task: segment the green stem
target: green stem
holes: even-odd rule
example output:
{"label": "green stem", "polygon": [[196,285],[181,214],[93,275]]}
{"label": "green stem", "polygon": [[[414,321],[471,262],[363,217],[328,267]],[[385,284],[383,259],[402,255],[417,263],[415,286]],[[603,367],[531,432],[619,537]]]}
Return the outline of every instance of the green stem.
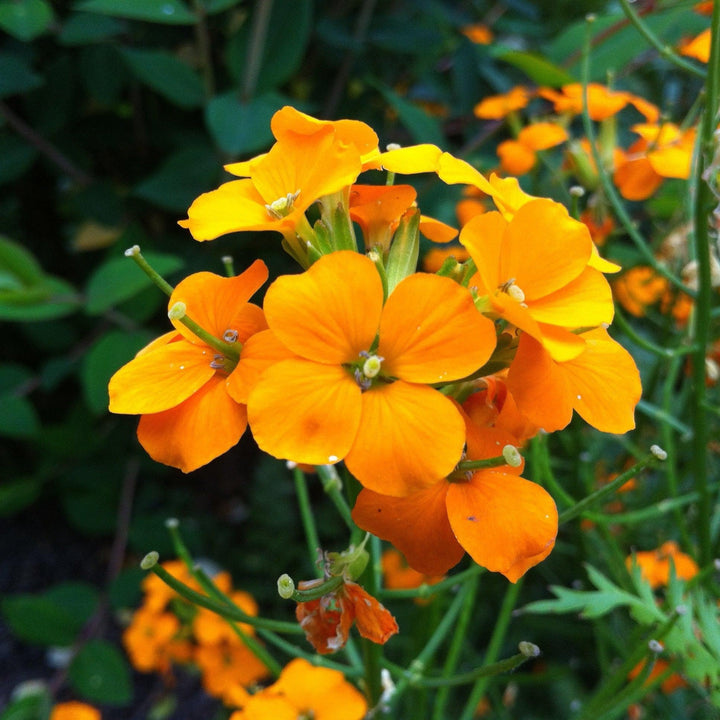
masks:
{"label": "green stem", "polygon": [[705,80],[706,74],[702,69],[687,61],[676,53],[673,48],[662,43],[659,39],[642,20],[631,6],[628,0],[620,0],[621,5],[624,13],[631,23],[638,31],[660,54],[664,58],[681,69],[691,73]]}
{"label": "green stem", "polygon": [[692,359],[693,465],[695,485],[700,495],[698,519],[699,558],[701,564],[705,564],[712,558],[712,544],[710,528],[711,500],[708,484],[707,449],[709,439],[707,409],[707,391],[705,373],[705,352],[710,339],[710,320],[712,294],[709,224],[715,202],[710,185],[704,174],[712,165],[714,149],[714,133],[717,123],[718,102],[720,98],[720,3],[714,3],[711,24],[711,47],[706,84],[706,104],[700,127],[698,160],[695,173],[696,189],[693,222],[694,255],[697,263],[697,278],[698,288],[693,316],[693,331],[696,350]]}
{"label": "green stem", "polygon": [[671,359],[678,356],[693,353],[695,348],[690,347],[666,348],[656,344],[638,334],[624,316],[616,305],[613,323],[638,346],[662,358]]}
{"label": "green stem", "polygon": [[[484,660],[484,665],[491,664],[496,662],[507,631],[516,601],[523,583],[523,578],[520,578],[517,583],[510,585],[506,591]],[[489,677],[480,677],[475,684],[459,720],[472,720],[478,704],[485,693],[489,682]]]}
{"label": "green stem", "polygon": [[323,486],[323,489],[335,506],[345,523],[351,531],[355,531],[357,527],[352,518],[351,514],[351,510],[342,492],[342,482],[335,466],[329,465],[316,466],[316,470]]}
{"label": "green stem", "polygon": [[244,70],[242,90],[243,100],[248,101],[254,97],[258,78],[262,64],[270,18],[273,4],[273,0],[259,0],[255,5],[255,9],[247,58]]}
{"label": "green stem", "polygon": [[[361,645],[365,669],[364,673],[366,693],[369,707],[382,709],[379,704],[382,695],[381,664],[383,653],[383,646],[365,638],[361,638]],[[381,543],[378,537],[370,536],[370,560],[363,576],[365,590],[374,597],[378,597],[381,587],[382,580]]]}
{"label": "green stem", "polygon": [[548,437],[545,435],[537,435],[531,441],[530,451],[531,453],[531,466],[533,474],[538,473],[540,484],[549,489],[552,495],[556,498],[560,499],[565,505],[572,506],[577,502],[562,486],[556,479],[552,470],[548,448]]}
{"label": "green stem", "polygon": [[425,583],[416,588],[399,590],[383,590],[381,594],[383,599],[427,599],[440,592],[443,592],[464,583],[472,577],[484,573],[486,569],[474,564],[466,570],[451,576],[437,583],[432,585]]}
{"label": "green stem", "polygon": [[478,460],[468,460],[459,462],[454,472],[461,473],[482,469],[486,469],[504,466],[508,466],[508,462],[504,455],[496,457]]}
{"label": "green stem", "polygon": [[[521,653],[491,664],[485,665],[475,670],[445,678],[423,678],[419,684],[423,687],[437,687],[444,690],[452,686],[472,683],[482,678],[489,678],[499,674],[509,672],[514,670],[526,662],[530,657]],[[435,716],[440,720],[447,716],[440,714]]]}
{"label": "green stem", "polygon": [[174,289],[146,260],[142,254],[138,245],[128,248],[125,252],[125,256],[131,258],[143,271],[156,286],[170,298]]}
{"label": "green stem", "polygon": [[295,467],[293,471],[294,480],[297,498],[311,562],[318,571],[321,565],[321,560],[320,556],[321,548],[310,501],[305,474],[299,468]]}
{"label": "green stem", "polygon": [[207,345],[229,360],[231,364],[236,364],[239,360],[241,347],[241,343],[232,343],[226,342],[216,337],[202,327],[186,314],[186,309],[183,302],[178,302],[170,308],[168,315],[171,320],[176,320],[184,326]]}

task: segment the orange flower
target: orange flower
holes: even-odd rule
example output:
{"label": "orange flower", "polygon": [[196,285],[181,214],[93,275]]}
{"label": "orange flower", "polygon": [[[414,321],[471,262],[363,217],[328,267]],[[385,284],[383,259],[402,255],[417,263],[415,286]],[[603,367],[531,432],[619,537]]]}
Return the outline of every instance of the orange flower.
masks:
{"label": "orange flower", "polygon": [[[237,355],[223,354],[212,348],[191,332],[179,320],[173,319],[176,330],[152,342],[110,379],[110,412],[141,415],[138,431],[138,440],[153,459],[189,472],[209,462],[235,445],[243,434],[247,424],[246,407],[232,398],[244,394],[241,373],[234,373],[239,364]],[[168,303],[170,307],[183,303],[193,321],[236,354],[252,334],[266,327],[262,309],[247,302],[267,278],[267,267],[259,260],[235,278],[225,278],[206,272],[190,275],[175,288]]]}
{"label": "orange flower", "polygon": [[441,581],[444,576],[440,575],[433,576],[421,573],[415,570],[408,565],[401,553],[391,547],[382,553],[381,562],[385,586],[389,589],[411,589],[420,587],[422,585],[432,585]]}
{"label": "orange flower", "polygon": [[649,266],[636,266],[625,272],[613,281],[612,286],[614,297],[626,311],[636,317],[644,316],[648,307],[657,303],[664,297],[668,289],[668,281],[663,277],[659,275]]}
{"label": "orange flower", "polygon": [[75,701],[60,703],[55,705],[50,714],[49,720],[101,720],[101,715],[100,711],[93,707],[84,703]]}
{"label": "orange flower", "polygon": [[[378,644],[385,644],[391,636],[398,632],[398,627],[394,618],[385,607],[354,582],[345,581],[338,589],[318,599],[298,603],[296,610],[296,617],[305,633],[307,639],[319,654],[329,654],[341,649],[347,641],[350,629],[354,622],[361,636]],[[323,582],[319,580],[303,581],[298,584],[298,590],[309,590]]]}
{"label": "orange flower", "polygon": [[[405,556],[409,565],[419,572],[431,575],[441,575],[459,562],[467,550],[476,563],[494,572],[499,572],[513,582],[548,556],[554,546],[558,522],[557,510],[551,497],[543,488],[519,476],[520,470],[505,466],[497,469],[483,469],[468,473],[467,477],[442,479],[427,488],[402,498],[390,497],[365,489],[360,492],[352,513],[353,518],[360,527],[394,544]],[[465,415],[467,430],[467,459],[480,459],[498,455],[499,451],[494,441],[488,442],[487,428],[478,427]],[[509,435],[499,448],[511,441]]]}
{"label": "orange flower", "polygon": [[517,352],[508,371],[508,387],[521,413],[533,423],[549,432],[564,428],[570,422],[574,409],[587,423],[604,432],[623,433],[634,428],[634,409],[641,396],[640,376],[634,362],[628,352],[608,335],[605,329],[597,328],[578,335],[585,344],[581,354],[567,361],[560,362],[553,359],[548,351],[527,333],[521,334]]}
{"label": "orange flower", "polygon": [[680,55],[691,57],[705,63],[709,62],[711,42],[711,29],[708,28],[694,38],[682,44],[679,48]]}
{"label": "orange flower", "polygon": [[367,711],[367,704],[362,694],[353,686],[345,680],[343,674],[337,670],[313,666],[304,659],[296,658],[285,667],[276,682],[258,693],[247,698],[242,709],[231,714],[230,720],[300,720],[304,718],[313,718],[313,720],[363,720]]}
{"label": "orange flower", "polygon": [[509,114],[527,106],[532,98],[532,93],[526,88],[522,86],[516,86],[506,93],[486,97],[474,107],[474,113],[478,118],[485,119],[493,119],[497,120],[505,118]]}
{"label": "orange flower", "polygon": [[452,245],[447,247],[437,248],[432,248],[423,255],[422,262],[423,271],[430,273],[436,273],[448,258],[454,258],[458,263],[464,262],[469,258],[469,254],[465,248],[459,245]]}
{"label": "orange flower", "polygon": [[612,217],[608,215],[601,216],[599,212],[588,209],[583,212],[580,216],[580,221],[587,226],[593,241],[596,245],[602,247],[605,243],[608,237],[613,231],[615,227],[615,223]]}
{"label": "orange flower", "polygon": [[202,685],[210,695],[223,699],[226,704],[233,704],[238,697],[245,698],[244,688],[268,676],[268,669],[252,652],[248,647],[236,639],[233,643],[224,642],[208,645],[201,645],[196,648],[194,659],[202,672]]}
{"label": "orange flower", "polygon": [[[590,83],[587,87],[587,93],[588,111],[591,119],[601,121],[616,114],[630,103],[651,122],[655,122],[659,118],[659,113],[656,107],[642,98],[627,92],[611,90],[605,86],[595,83]],[[551,88],[542,88],[538,89],[538,95],[553,102],[555,111],[559,113],[581,114],[583,105],[583,86],[577,82],[563,86],[559,92]]]}
{"label": "orange flower", "polygon": [[[271,331],[297,357],[276,363],[266,370],[250,393],[248,407],[250,425],[259,447],[274,456],[308,464],[329,464],[344,459],[348,468],[364,485],[400,496],[451,471],[463,452],[464,424],[451,400],[428,384],[450,382],[470,375],[488,359],[495,345],[494,325],[476,311],[470,292],[445,277],[416,273],[399,282],[383,306],[383,283],[370,258],[348,251],[324,255],[304,274],[278,278],[267,291],[264,307]],[[433,416],[432,427],[425,420]]]}
{"label": "orange flower", "polygon": [[352,186],[350,190],[349,207],[351,219],[359,224],[362,230],[367,251],[377,246],[384,254],[388,251],[392,238],[402,216],[415,203],[416,191],[410,185],[379,186],[375,185],[357,185]]}
{"label": "orange flower", "polygon": [[582,352],[584,345],[583,339],[570,331],[576,328],[594,326],[612,321],[613,309],[610,288],[602,273],[590,266],[594,247],[586,226],[570,217],[562,205],[546,199],[535,199],[521,206],[509,222],[498,212],[485,213],[471,220],[461,231],[460,241],[469,251],[479,271],[470,281],[478,287],[478,296],[485,296],[489,311],[536,338],[556,360],[568,360]]}
{"label": "orange flower", "polygon": [[188,219],[178,222],[181,226],[189,229],[196,240],[210,240],[227,233],[246,230],[275,230],[282,233],[288,242],[292,243],[296,228],[307,222],[304,214],[308,207],[320,197],[339,191],[353,183],[362,169],[361,153],[354,144],[348,144],[331,123],[322,126],[312,133],[287,132],[267,153],[246,164],[249,177],[225,183],[215,190],[202,195],[195,200],[188,211]]}
{"label": "orange flower", "polygon": [[475,24],[464,26],[461,31],[472,43],[483,45],[487,45],[491,43],[494,37],[492,32],[487,25],[480,23],[475,23]]}
{"label": "orange flower", "polygon": [[[669,694],[679,689],[686,687],[688,684],[682,676],[677,673],[671,673],[661,684],[662,693]],[[664,674],[670,667],[670,663],[662,658],[656,660],[645,682],[646,685],[651,684],[655,679]],[[636,677],[643,669],[647,661],[643,660],[634,667],[627,676],[631,680]]]}
{"label": "orange flower", "polygon": [[567,140],[568,136],[566,130],[557,124],[549,122],[539,122],[528,126],[522,129],[515,140],[506,140],[498,145],[497,152],[501,160],[501,168],[505,171],[515,175],[521,175],[529,171],[536,164],[536,152],[556,146]]}
{"label": "orange flower", "polygon": [[123,634],[123,643],[134,668],[141,672],[166,671],[171,663],[167,652],[168,648],[180,629],[179,619],[174,614],[167,612],[155,612],[147,608],[142,607],[134,613],[131,623],[125,630]]}
{"label": "orange flower", "polygon": [[670,577],[670,570],[671,562],[674,567],[676,577],[687,581],[698,573],[699,569],[693,558],[686,554],[681,552],[677,544],[673,541],[668,541],[655,550],[637,552],[632,556],[626,557],[626,564],[629,570],[633,567],[633,557],[640,568],[642,576],[650,585],[654,589],[668,585]]}
{"label": "orange flower", "polygon": [[682,130],[672,123],[665,123],[661,125],[641,124],[633,126],[632,130],[641,136],[628,150],[624,161],[617,166],[613,179],[623,197],[629,200],[644,200],[652,195],[665,178],[676,178],[685,179],[689,178],[696,133],[695,127]]}
{"label": "orange flower", "polygon": [[[227,621],[212,611],[198,606],[197,612],[193,619],[192,624],[193,633],[199,644],[211,645],[226,642],[230,643],[239,642],[239,639]],[[249,593],[242,591],[237,591],[230,594],[231,599],[235,605],[248,615],[255,617],[258,613],[258,607],[256,601]],[[248,635],[254,635],[254,627],[245,623],[239,623],[239,628]]]}

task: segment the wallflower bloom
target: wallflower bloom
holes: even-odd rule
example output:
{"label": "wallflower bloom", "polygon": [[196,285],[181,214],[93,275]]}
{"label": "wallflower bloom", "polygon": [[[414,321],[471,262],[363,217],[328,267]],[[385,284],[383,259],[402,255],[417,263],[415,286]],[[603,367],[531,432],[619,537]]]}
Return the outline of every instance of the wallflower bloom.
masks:
{"label": "wallflower bloom", "polygon": [[452,401],[428,384],[450,382],[466,377],[485,363],[495,346],[495,331],[492,323],[477,312],[469,292],[446,277],[416,273],[400,281],[383,306],[383,284],[370,258],[348,251],[325,255],[303,274],[278,278],[267,291],[264,306],[270,330],[297,357],[278,362],[266,370],[251,391],[248,401],[249,422],[258,445],[271,455],[301,463],[323,465],[344,459],[348,468],[364,485],[399,496],[450,472],[460,458],[465,440],[464,423]]}
{"label": "wallflower bloom", "polygon": [[[209,462],[235,445],[247,427],[247,408],[232,397],[243,392],[241,374],[235,372],[238,366],[237,355],[223,355],[198,338],[177,319],[173,319],[176,330],[155,340],[113,376],[109,382],[110,412],[126,414],[141,414],[137,438],[151,457],[160,462],[189,472]],[[172,293],[169,306],[184,303],[193,321],[218,340],[238,351],[250,336],[266,327],[262,309],[247,302],[267,278],[268,271],[262,260],[257,262],[235,278],[225,278],[206,272],[194,274],[182,281]]]}
{"label": "wallflower bloom", "polygon": [[568,360],[583,351],[584,341],[570,330],[610,322],[614,316],[610,288],[602,273],[590,266],[594,247],[586,226],[570,217],[564,207],[550,200],[536,199],[521,206],[509,222],[498,212],[485,213],[471,220],[462,230],[459,240],[469,251],[479,271],[471,280],[471,285],[477,285],[479,297],[486,296],[489,310],[539,340],[556,360]]}
{"label": "wallflower bloom", "polygon": [[522,86],[516,86],[506,93],[486,97],[474,107],[474,113],[478,118],[499,120],[504,118],[511,113],[526,107],[534,95],[526,88]]}
{"label": "wallflower bloom", "polygon": [[123,644],[134,668],[141,672],[165,671],[169,668],[170,660],[168,650],[180,627],[179,619],[171,612],[155,612],[146,608],[140,608],[134,614],[131,623],[125,630],[123,634]]}
{"label": "wallflower bloom", "polygon": [[[398,630],[398,626],[394,618],[386,608],[360,586],[350,581],[345,581],[338,589],[317,599],[298,603],[296,610],[296,617],[308,640],[319,654],[329,654],[341,649],[346,644],[351,627],[355,623],[361,636],[378,644],[385,644]],[[301,590],[310,590],[323,581],[317,580],[300,582],[297,587]]]}
{"label": "wallflower bloom", "polygon": [[514,175],[523,175],[533,168],[537,159],[537,152],[557,146],[568,139],[567,131],[558,124],[550,122],[538,122],[523,128],[515,140],[506,140],[498,145],[497,152],[501,162],[501,168],[505,171]]}
{"label": "wallflower bloom", "polygon": [[664,297],[668,290],[668,283],[667,279],[656,273],[654,269],[648,266],[635,266],[615,279],[612,284],[613,293],[616,299],[625,310],[636,317],[643,317],[646,313],[647,308],[657,303]]}
{"label": "wallflower bloom", "polygon": [[342,673],[334,669],[311,666],[305,659],[296,658],[285,667],[276,682],[263,690],[247,698],[242,709],[231,714],[230,720],[303,720],[309,718],[316,720],[363,720],[367,711],[367,704],[363,696],[356,688],[346,681]]}
{"label": "wallflower bloom", "polygon": [[633,563],[633,558],[640,568],[642,576],[650,585],[654,589],[667,586],[669,582],[671,562],[674,567],[676,577],[687,581],[698,573],[699,569],[693,558],[682,552],[674,541],[667,541],[655,550],[637,552],[632,556],[626,558],[626,566],[631,570]]}
{"label": "wallflower bloom", "polygon": [[75,701],[56,704],[51,711],[49,720],[101,720],[101,714],[99,710],[87,704]]}
{"label": "wallflower bloom", "polygon": [[493,33],[487,25],[480,23],[475,23],[475,24],[464,26],[461,31],[470,41],[476,44],[487,45],[491,43],[494,37]]}
{"label": "wallflower bloom", "polygon": [[[394,498],[364,489],[359,495],[352,513],[354,521],[362,528],[393,543],[405,556],[409,565],[419,572],[431,575],[441,575],[458,563],[467,550],[475,562],[491,571],[499,572],[515,583],[526,571],[546,558],[553,548],[558,526],[557,511],[553,500],[543,488],[519,476],[520,468],[514,469],[506,466],[495,469],[481,469],[460,477],[443,478],[427,488],[402,498]],[[478,426],[465,416],[467,428],[467,459],[480,459],[498,455],[505,442],[495,445],[501,435],[497,435],[488,443],[487,429]],[[506,442],[510,442],[512,437],[505,435]]]}
{"label": "wallflower bloom", "polygon": [[704,63],[708,63],[710,55],[711,43],[711,29],[708,28],[694,38],[682,44],[679,49],[680,54],[685,56],[694,58]]}
{"label": "wallflower bloom", "polygon": [[[611,90],[605,86],[595,83],[590,83],[587,87],[588,112],[591,119],[598,121],[606,119],[616,114],[630,103],[650,122],[655,122],[659,116],[659,112],[655,106],[642,98],[627,92]],[[579,82],[563,86],[559,92],[551,88],[542,88],[538,89],[538,95],[553,102],[554,110],[559,113],[581,114],[583,106],[583,87]]]}

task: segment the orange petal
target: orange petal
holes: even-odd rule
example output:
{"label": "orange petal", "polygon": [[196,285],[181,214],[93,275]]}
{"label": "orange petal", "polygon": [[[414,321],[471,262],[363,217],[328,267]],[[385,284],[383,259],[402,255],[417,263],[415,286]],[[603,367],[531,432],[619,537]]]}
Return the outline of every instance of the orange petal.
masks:
{"label": "orange petal", "polygon": [[177,406],[197,391],[215,375],[215,371],[210,365],[213,359],[213,351],[206,347],[193,345],[183,340],[162,345],[148,352],[143,352],[115,373],[109,382],[110,411],[115,413],[132,414],[157,413]]}
{"label": "orange petal", "polygon": [[535,164],[536,160],[536,154],[533,148],[515,140],[507,140],[500,143],[497,147],[497,154],[500,159],[502,168],[505,172],[515,175],[522,175],[530,171]]}
{"label": "orange petal", "polygon": [[353,519],[361,528],[389,541],[403,553],[409,566],[418,571],[430,575],[442,575],[462,559],[464,551],[457,541],[449,524],[445,502],[448,483],[442,480],[425,489],[400,498],[383,495],[364,489],[359,494],[352,512]]}
{"label": "orange petal", "polygon": [[518,408],[533,424],[550,432],[564,428],[572,418],[573,406],[570,389],[565,375],[558,370],[549,353],[535,340],[527,334],[522,334],[516,355],[509,368],[507,381],[508,389],[517,403]]}
{"label": "orange petal", "polygon": [[290,359],[274,364],[266,370],[250,393],[248,404],[248,415],[254,438],[261,449],[278,458],[315,465],[333,463],[344,458],[353,443],[360,423],[361,407],[361,390],[343,367],[322,365],[299,359]]}
{"label": "orange petal", "polygon": [[670,178],[674,178],[687,179],[690,175],[692,159],[692,148],[674,147],[663,147],[648,153],[648,159],[654,171],[663,177]]}
{"label": "orange petal", "polygon": [[592,252],[592,241],[585,225],[569,216],[566,209],[558,203],[545,199],[539,199],[528,203],[519,208],[506,230],[500,257],[500,279],[503,283],[513,279],[515,284],[522,290],[528,303],[562,288],[575,278],[585,269]]}
{"label": "orange petal", "polygon": [[501,283],[499,275],[500,263],[500,254],[502,250],[504,236],[508,223],[498,211],[491,211],[472,217],[461,230],[460,241],[469,252],[475,263],[480,282],[474,277],[472,282],[478,284],[478,295],[493,294]]}
{"label": "orange petal", "polygon": [[517,178],[512,177],[504,178],[500,178],[494,173],[490,175],[489,182],[492,191],[488,194],[492,195],[495,204],[497,208],[507,220],[510,220],[519,209],[521,207],[537,198],[526,193],[521,189]]}
{"label": "orange petal", "polygon": [[593,243],[593,250],[589,261],[588,266],[606,274],[619,272],[622,269],[621,266],[600,256],[596,246]]}
{"label": "orange petal", "polygon": [[384,358],[383,373],[411,382],[424,383],[450,382],[469,375],[485,363],[495,348],[496,338],[494,324],[478,312],[469,291],[448,278],[424,273],[415,273],[400,282],[389,297],[382,311],[380,326],[380,338],[377,353]]}
{"label": "orange petal", "polygon": [[237,402],[247,404],[249,393],[265,370],[272,365],[282,360],[295,357],[277,338],[270,330],[264,330],[251,336],[243,346],[239,363],[228,377],[226,383],[228,394]]}
{"label": "orange petal", "polygon": [[643,200],[651,197],[662,183],[663,179],[654,169],[646,157],[639,157],[627,161],[618,167],[614,174],[613,179],[623,197],[629,200]]}
{"label": "orange petal", "polygon": [[459,542],[478,564],[492,571],[501,573],[515,583],[528,569],[547,557],[553,547],[557,533],[558,517],[554,501],[542,487],[517,476],[492,470],[483,470],[475,473],[469,482],[451,483],[447,493],[446,503],[449,522]]}
{"label": "orange petal", "polygon": [[518,136],[518,141],[527,147],[537,151],[545,150],[558,145],[568,139],[567,131],[561,126],[555,123],[547,122],[536,122],[522,129]]}
{"label": "orange petal", "polygon": [[296,617],[308,640],[319,654],[330,654],[342,648],[346,643],[354,617],[352,613],[328,608],[328,596],[319,599],[301,603],[296,606]]}
{"label": "orange petal", "polygon": [[233,447],[243,434],[247,425],[246,407],[233,401],[226,393],[224,377],[217,375],[198,391],[178,406],[163,412],[143,415],[138,426],[138,439],[150,456],[159,462],[175,467],[187,473],[204,465]]}
{"label": "orange petal", "polygon": [[[238,276],[230,278],[224,277],[208,272],[200,272],[189,276],[178,284],[171,295],[168,305],[170,309],[177,301],[185,304],[187,314],[191,319],[216,338],[221,339],[227,330],[235,330],[238,334],[238,341],[242,342],[253,333],[266,327],[260,308],[248,309],[247,302],[268,278],[268,271],[264,261],[256,260],[250,267]],[[172,320],[174,326],[187,340],[195,344],[205,344],[178,320]]]}
{"label": "orange petal", "polygon": [[430,172],[436,172],[442,151],[434,145],[428,144],[404,147],[388,151],[381,154],[379,159],[384,169],[391,172],[403,174],[412,174]]}
{"label": "orange petal", "polygon": [[439,392],[426,386],[411,384],[401,380],[372,388],[362,394],[362,416],[355,441],[345,459],[348,469],[365,487],[387,495],[402,496],[435,482],[450,473],[460,458],[465,440],[464,422],[453,402]]}
{"label": "orange petal", "polygon": [[438,220],[427,216],[421,215],[419,223],[419,227],[420,233],[430,241],[438,243],[446,243],[451,241],[459,234],[457,229]]}
{"label": "orange petal", "polygon": [[441,180],[447,184],[462,184],[471,185],[481,190],[490,196],[495,194],[493,187],[481,173],[467,162],[459,159],[446,152],[439,157],[437,172]]}
{"label": "orange petal", "polygon": [[531,308],[532,317],[539,322],[570,328],[589,327],[612,322],[614,310],[611,287],[601,272],[588,267],[574,280],[555,292],[533,301]]}
{"label": "orange petal", "polygon": [[354,607],[357,630],[361,636],[377,644],[385,644],[392,635],[396,634],[399,630],[397,623],[391,614],[379,601],[364,590],[361,586],[351,582],[346,582],[341,590],[345,597]]}
{"label": "orange petal", "polygon": [[564,373],[571,393],[574,409],[592,426],[604,432],[623,433],[635,428],[634,410],[642,391],[639,373],[634,361],[628,352],[608,335],[606,330],[599,328],[583,334],[588,348],[574,360],[559,364],[560,371]]}
{"label": "orange petal", "polygon": [[280,340],[294,353],[320,363],[336,364],[357,361],[359,352],[369,350],[376,336],[383,300],[382,283],[376,268],[368,257],[350,251],[342,251],[325,255],[301,275],[281,276],[271,285],[266,294],[264,306],[267,323]]}

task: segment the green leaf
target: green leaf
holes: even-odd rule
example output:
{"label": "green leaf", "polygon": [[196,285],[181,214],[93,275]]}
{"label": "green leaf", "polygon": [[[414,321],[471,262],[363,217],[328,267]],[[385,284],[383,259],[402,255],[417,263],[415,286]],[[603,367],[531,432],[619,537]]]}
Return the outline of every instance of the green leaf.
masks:
{"label": "green leaf", "polygon": [[0,185],[11,182],[15,180],[26,172],[31,166],[37,154],[36,149],[19,138],[13,135],[3,133],[0,137],[0,156],[3,160],[0,164]]}
{"label": "green leaf", "polygon": [[[100,43],[81,48],[79,59],[79,74],[85,89],[92,99],[105,106],[112,106],[119,102],[124,87],[130,79],[130,74],[116,46],[110,43]],[[96,186],[103,187],[110,183],[101,181],[86,188],[73,198],[76,203],[85,195],[97,192]],[[92,204],[88,204],[86,211],[95,215],[96,211]]]}
{"label": "green leaf", "polygon": [[195,71],[171,53],[160,50],[146,50],[123,48],[120,52],[132,73],[142,82],[156,91],[172,103],[180,107],[188,109],[201,106],[204,102],[204,91],[201,79]]}
{"label": "green leaf", "polygon": [[120,367],[133,358],[137,351],[149,343],[154,337],[150,332],[143,330],[128,332],[117,330],[107,333],[98,339],[84,356],[81,372],[81,377],[84,397],[91,411],[99,415],[107,413],[109,400],[107,387],[111,377]]}
{"label": "green leaf", "polygon": [[75,691],[89,701],[115,706],[123,706],[132,702],[132,688],[130,672],[128,664],[118,649],[108,642],[101,640],[91,640],[83,646],[73,660],[68,671],[68,680]]}
{"label": "green leaf", "polygon": [[99,601],[99,593],[92,585],[82,582],[65,582],[54,586],[45,592],[45,597],[49,599],[59,607],[65,610],[73,619],[76,624],[83,625],[87,622],[95,611]]}
{"label": "green leaf", "polygon": [[[294,0],[286,3],[277,2],[273,4],[256,85],[256,94],[273,91],[296,74],[304,57],[313,27],[313,0]],[[245,22],[230,40],[227,51],[227,62],[234,79],[240,83],[248,56],[248,49],[252,41],[253,23]],[[292,32],[288,33],[287,28],[292,28]]]}
{"label": "green leaf", "polygon": [[83,624],[76,621],[72,614],[48,597],[29,594],[6,596],[0,605],[0,610],[5,621],[16,636],[25,642],[47,646],[51,645],[68,646],[72,644]]}
{"label": "green leaf", "polygon": [[10,702],[0,714],[0,720],[48,720],[52,703],[51,699],[47,691],[43,689],[30,695],[21,697]]}
{"label": "green leaf", "polygon": [[531,53],[499,48],[491,53],[499,59],[510,64],[524,72],[532,81],[541,86],[559,87],[563,85],[572,83],[577,80],[565,70],[549,61],[544,57]]}
{"label": "green leaf", "polygon": [[240,4],[243,0],[203,0],[203,3],[206,14],[210,15],[218,13]]}
{"label": "green leaf", "polygon": [[178,0],[86,0],[75,6],[75,10],[98,13],[118,17],[168,24],[194,24],[196,20],[195,15],[188,9],[186,5]]}
{"label": "green leaf", "polygon": [[42,481],[34,476],[27,476],[3,481],[0,485],[0,518],[12,517],[33,503],[39,497],[42,487]]}
{"label": "green leaf", "polygon": [[22,42],[28,42],[44,33],[52,23],[54,18],[51,6],[44,0],[1,0],[0,5],[0,27],[16,39]]}
{"label": "green leaf", "polygon": [[44,278],[44,274],[40,265],[32,254],[19,244],[0,235],[0,290],[7,289],[16,289],[41,282]]}
{"label": "green leaf", "polygon": [[80,306],[80,300],[72,286],[61,278],[46,277],[42,283],[28,288],[19,289],[11,292],[0,292],[0,320],[25,321],[37,321],[53,319],[76,312]]}
{"label": "green leaf", "polygon": [[[123,301],[128,300],[142,290],[151,286],[152,282],[138,266],[131,260],[125,257],[110,259],[98,267],[89,278],[86,290],[87,300],[85,308],[88,314],[93,315],[99,314]],[[167,275],[178,270],[183,267],[184,261],[178,256],[151,252],[142,254],[155,270],[162,275]]]}
{"label": "green leaf", "polygon": [[441,146],[444,144],[444,136],[437,120],[427,114],[424,110],[403,98],[390,89],[377,83],[372,83],[382,93],[386,100],[397,112],[401,122],[411,135],[416,143],[430,143]]}
{"label": "green leaf", "polygon": [[175,212],[185,212],[195,198],[200,194],[207,191],[216,185],[221,164],[214,150],[210,146],[185,148],[170,155],[154,173],[145,179],[134,189],[133,194],[143,198],[165,209]]}
{"label": "green leaf", "polygon": [[270,120],[273,114],[287,103],[286,99],[274,92],[259,96],[247,102],[241,102],[235,91],[214,97],[206,106],[206,122],[211,135],[221,150],[233,155],[252,153],[267,148],[273,139],[270,127]]}
{"label": "green leaf", "polygon": [[73,13],[65,20],[58,38],[59,44],[67,46],[83,45],[104,40],[123,33],[127,28],[126,22],[107,16],[100,16],[90,13]]}
{"label": "green leaf", "polygon": [[26,93],[37,88],[44,83],[42,77],[33,72],[29,65],[18,57],[10,54],[2,53],[0,56],[0,98],[7,97],[16,94]]}

